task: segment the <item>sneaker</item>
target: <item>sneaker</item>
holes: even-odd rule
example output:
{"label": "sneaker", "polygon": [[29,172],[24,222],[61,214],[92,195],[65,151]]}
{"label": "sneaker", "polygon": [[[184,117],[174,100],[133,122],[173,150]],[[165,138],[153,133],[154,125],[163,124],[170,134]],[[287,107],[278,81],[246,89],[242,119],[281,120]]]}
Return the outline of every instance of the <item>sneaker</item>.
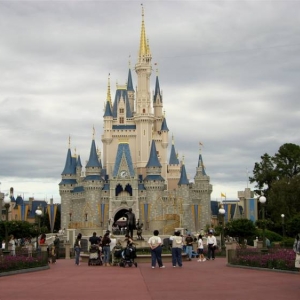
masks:
{"label": "sneaker", "polygon": [[203,261],[204,262],[207,260],[204,258]]}
{"label": "sneaker", "polygon": [[165,268],[165,266],[161,266],[160,268]]}
{"label": "sneaker", "polygon": [[174,269],[176,266],[173,266]]}
{"label": "sneaker", "polygon": [[200,259],[196,261],[198,262],[203,262],[200,260]]}
{"label": "sneaker", "polygon": [[152,266],[152,270],[153,269],[156,267]]}

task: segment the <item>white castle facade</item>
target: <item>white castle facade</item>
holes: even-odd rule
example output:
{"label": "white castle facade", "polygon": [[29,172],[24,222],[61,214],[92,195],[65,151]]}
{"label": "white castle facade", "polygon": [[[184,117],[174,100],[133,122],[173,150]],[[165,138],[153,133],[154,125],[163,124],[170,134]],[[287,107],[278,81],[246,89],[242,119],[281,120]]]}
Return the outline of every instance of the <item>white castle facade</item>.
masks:
{"label": "white castle facade", "polygon": [[152,71],[152,57],[146,36],[143,11],[142,20],[139,53],[135,67],[137,86],[134,90],[131,69],[129,68],[127,84],[123,86],[117,86],[114,101],[111,100],[110,79],[108,79],[107,99],[105,105],[105,112],[103,118],[104,128],[101,140],[103,145],[103,157],[97,149],[94,134],[92,139],[89,159],[84,170],[82,166],[80,156],[71,153],[70,146],[67,152],[66,162],[59,187],[61,198],[61,228],[79,229],[81,232],[95,230],[101,231],[106,229],[121,218],[131,207],[138,220],[144,224],[144,228],[150,230],[158,229],[161,234],[170,234],[177,228],[183,227],[193,231],[198,231],[211,223],[211,197],[212,187],[210,180],[205,171],[201,153],[195,158],[196,172],[193,183],[190,183],[187,177],[184,161],[179,161],[175,149],[174,138],[169,148],[169,131],[163,111],[163,98],[160,88],[158,75],[156,75],[155,88],[152,96],[150,90],[150,82]]}

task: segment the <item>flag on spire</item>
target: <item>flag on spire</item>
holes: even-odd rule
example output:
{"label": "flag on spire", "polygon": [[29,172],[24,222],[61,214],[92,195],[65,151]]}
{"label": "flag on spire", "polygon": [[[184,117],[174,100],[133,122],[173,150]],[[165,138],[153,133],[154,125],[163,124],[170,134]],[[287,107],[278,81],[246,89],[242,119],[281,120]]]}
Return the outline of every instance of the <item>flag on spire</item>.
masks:
{"label": "flag on spire", "polygon": [[225,194],[221,192],[221,197],[222,197],[226,198],[226,194]]}

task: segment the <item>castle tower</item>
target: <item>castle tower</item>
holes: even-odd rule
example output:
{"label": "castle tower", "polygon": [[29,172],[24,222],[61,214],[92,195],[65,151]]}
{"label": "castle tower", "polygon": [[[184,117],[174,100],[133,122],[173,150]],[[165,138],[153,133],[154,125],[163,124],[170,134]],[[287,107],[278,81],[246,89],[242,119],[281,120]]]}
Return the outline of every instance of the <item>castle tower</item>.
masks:
{"label": "castle tower", "polygon": [[142,6],[142,21],[140,43],[139,54],[138,61],[135,66],[135,70],[137,75],[136,107],[136,113],[134,117],[134,120],[136,124],[136,141],[135,148],[138,150],[135,155],[136,166],[139,174],[145,175],[145,166],[149,157],[150,151],[150,144],[152,137],[152,128],[154,121],[154,116],[152,112],[151,104],[150,91],[150,78],[152,70],[151,60],[152,60],[149,44],[146,39],[146,36],[144,20],[144,9]]}
{"label": "castle tower", "polygon": [[169,161],[168,168],[168,173],[167,177],[168,183],[168,189],[170,190],[174,190],[178,188],[178,184],[181,173],[180,165],[179,160],[176,153],[175,149],[174,140],[174,136],[172,136],[172,143]]}

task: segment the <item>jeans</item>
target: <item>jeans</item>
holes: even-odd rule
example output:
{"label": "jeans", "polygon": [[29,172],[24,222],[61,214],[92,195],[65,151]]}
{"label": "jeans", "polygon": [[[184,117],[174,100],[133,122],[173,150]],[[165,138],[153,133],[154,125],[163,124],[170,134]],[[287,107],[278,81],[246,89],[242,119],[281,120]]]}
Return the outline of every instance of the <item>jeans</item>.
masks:
{"label": "jeans", "polygon": [[186,247],[186,254],[187,254],[189,259],[193,258],[192,257],[192,250],[193,250],[192,246],[188,245]]}
{"label": "jeans", "polygon": [[175,266],[176,266],[177,263],[181,268],[182,264],[182,258],[181,254],[182,250],[181,248],[172,248],[172,265]]}
{"label": "jeans", "polygon": [[162,253],[162,247],[160,246],[156,247],[155,249],[151,249],[151,255],[152,263],[152,267],[155,267],[156,265],[156,260],[157,262],[159,267],[163,266],[161,255]]}
{"label": "jeans", "polygon": [[207,258],[210,259],[212,257],[213,260],[215,257],[215,248],[211,246],[214,244],[209,244],[208,247],[208,251]]}
{"label": "jeans", "polygon": [[82,250],[77,246],[74,248],[75,252],[75,264],[78,265],[79,265],[80,254],[80,250]]}
{"label": "jeans", "polygon": [[109,263],[110,261],[110,246],[105,246],[103,247],[104,263]]}

